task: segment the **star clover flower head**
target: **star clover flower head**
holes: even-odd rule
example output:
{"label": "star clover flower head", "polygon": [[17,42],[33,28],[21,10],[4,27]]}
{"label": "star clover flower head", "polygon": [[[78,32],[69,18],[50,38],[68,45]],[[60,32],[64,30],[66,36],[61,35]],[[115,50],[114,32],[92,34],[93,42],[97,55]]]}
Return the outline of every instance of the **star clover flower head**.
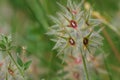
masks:
{"label": "star clover flower head", "polygon": [[58,52],[58,56],[59,54],[70,55],[76,56],[78,55],[82,52],[83,53],[94,53],[101,45],[102,47],[102,42],[103,38],[100,34],[101,29],[97,31],[94,30],[95,27],[100,24],[101,21],[97,19],[92,19],[91,15],[92,11],[91,13],[92,10],[86,11],[81,7],[84,1],[82,0],[83,1],[79,4],[76,3],[71,0],[68,0],[67,4],[68,5],[64,6],[59,3],[56,3],[60,6],[61,10],[62,11],[58,12],[56,17],[50,16],[50,17],[54,23],[55,24],[51,26],[49,32],[46,34],[54,36],[54,39],[50,39],[55,42],[56,42],[55,46],[53,47],[53,51],[55,48]]}

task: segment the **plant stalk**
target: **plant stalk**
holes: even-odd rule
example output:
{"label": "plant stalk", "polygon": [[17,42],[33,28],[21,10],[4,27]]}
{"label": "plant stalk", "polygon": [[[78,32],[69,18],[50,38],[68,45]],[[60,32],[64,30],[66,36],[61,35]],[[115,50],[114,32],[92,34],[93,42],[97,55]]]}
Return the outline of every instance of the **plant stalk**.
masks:
{"label": "plant stalk", "polygon": [[8,53],[11,59],[16,66],[20,73],[24,79],[25,80],[23,72],[14,59],[10,52],[8,50]]}
{"label": "plant stalk", "polygon": [[86,75],[86,79],[89,80],[89,76],[87,68],[85,59],[82,53],[81,52],[82,56],[82,59],[84,67],[84,70]]}

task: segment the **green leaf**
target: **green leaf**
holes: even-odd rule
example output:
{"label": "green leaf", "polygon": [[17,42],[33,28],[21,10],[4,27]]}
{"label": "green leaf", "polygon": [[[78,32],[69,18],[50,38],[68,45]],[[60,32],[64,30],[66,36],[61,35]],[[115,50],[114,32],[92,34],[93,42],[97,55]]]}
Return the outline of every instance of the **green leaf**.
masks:
{"label": "green leaf", "polygon": [[23,62],[20,57],[17,57],[17,62],[20,67],[23,67],[24,63],[23,65]]}
{"label": "green leaf", "polygon": [[8,42],[8,37],[6,36],[4,36],[6,42]]}
{"label": "green leaf", "polygon": [[10,45],[9,50],[13,50],[17,47],[15,46],[11,46]]}
{"label": "green leaf", "polygon": [[31,60],[29,61],[27,61],[24,65],[24,70],[27,70],[32,62]]}
{"label": "green leaf", "polygon": [[6,46],[5,45],[1,43],[0,46],[0,48],[5,49],[6,49]]}
{"label": "green leaf", "polygon": [[5,45],[8,41],[8,40],[7,36],[3,35],[2,36],[2,41]]}

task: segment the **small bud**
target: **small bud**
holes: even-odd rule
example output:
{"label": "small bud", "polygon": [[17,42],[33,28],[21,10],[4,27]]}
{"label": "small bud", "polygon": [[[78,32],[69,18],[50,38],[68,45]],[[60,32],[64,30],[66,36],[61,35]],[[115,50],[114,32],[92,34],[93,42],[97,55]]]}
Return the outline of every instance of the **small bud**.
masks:
{"label": "small bud", "polygon": [[75,63],[77,64],[81,64],[82,63],[82,59],[79,57],[80,58],[75,58]]}
{"label": "small bud", "polygon": [[83,44],[86,46],[87,46],[89,42],[88,38],[85,37],[83,40]]}
{"label": "small bud", "polygon": [[77,10],[73,10],[72,12],[75,16],[77,14]]}
{"label": "small bud", "polygon": [[0,68],[3,64],[2,61],[1,63],[0,61]]}
{"label": "small bud", "polygon": [[12,69],[8,68],[8,70],[9,74],[13,76],[14,75],[14,71]]}
{"label": "small bud", "polygon": [[79,79],[79,75],[80,76],[78,72],[74,72],[73,75],[76,79]]}

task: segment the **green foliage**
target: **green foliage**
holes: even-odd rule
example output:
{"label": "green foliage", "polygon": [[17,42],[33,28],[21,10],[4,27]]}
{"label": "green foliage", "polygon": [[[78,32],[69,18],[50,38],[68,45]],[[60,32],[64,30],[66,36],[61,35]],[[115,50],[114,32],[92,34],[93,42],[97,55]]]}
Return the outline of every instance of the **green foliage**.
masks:
{"label": "green foliage", "polygon": [[17,62],[20,67],[23,67],[24,64],[20,57],[17,56]]}
{"label": "green foliage", "polygon": [[24,63],[24,70],[27,70],[30,66],[32,62],[31,60]]}
{"label": "green foliage", "polygon": [[[0,42],[2,44],[0,45],[1,50],[3,54],[3,50],[5,52],[6,55],[4,56],[6,57],[9,56],[10,57],[10,60],[9,61],[11,61],[11,62],[8,62],[8,64],[9,66],[8,67],[6,63],[7,63],[7,62],[4,62],[4,64],[6,64],[6,66],[3,67],[6,67],[6,71],[7,71],[6,74],[3,74],[3,76],[6,76],[6,79],[10,79],[10,77],[6,76],[6,74],[8,75],[7,72],[9,73],[9,75],[17,75],[17,74],[14,74],[14,71],[12,70],[12,68],[14,69],[14,67],[12,66],[12,68],[10,67],[11,63],[14,63],[13,65],[15,65],[16,68],[19,72],[18,72],[18,75],[20,73],[21,75],[18,76],[22,76],[23,77],[22,79],[25,80],[24,75],[26,70],[30,67],[30,65],[32,62],[31,60],[24,63],[21,58],[19,57],[20,55],[19,56],[17,55],[17,61],[16,61],[16,57],[13,57],[13,55],[16,55],[11,52],[14,52],[14,49],[10,47],[13,47],[13,43],[12,42],[13,42],[12,37],[9,35],[9,36],[6,36],[6,35],[1,35],[0,37],[1,37]],[[7,71],[7,69],[9,70]],[[13,77],[14,79],[16,79]],[[18,78],[19,79],[19,77]],[[12,79],[12,78],[11,79]]]}
{"label": "green foliage", "polygon": [[18,64],[21,68],[22,69],[25,71],[29,68],[32,62],[31,60],[27,61],[28,62],[23,62],[20,57],[17,57],[17,62]]}

